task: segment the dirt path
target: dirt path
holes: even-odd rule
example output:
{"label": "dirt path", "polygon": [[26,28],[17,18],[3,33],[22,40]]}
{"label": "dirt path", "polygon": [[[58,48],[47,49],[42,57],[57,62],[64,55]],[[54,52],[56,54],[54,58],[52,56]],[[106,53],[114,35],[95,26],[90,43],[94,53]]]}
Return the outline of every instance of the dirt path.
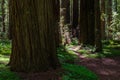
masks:
{"label": "dirt path", "polygon": [[61,80],[61,78],[59,74],[58,74],[61,70],[62,69],[59,69],[55,70],[51,70],[46,72],[34,73],[18,73],[18,74],[21,78],[23,80]]}
{"label": "dirt path", "polygon": [[120,80],[120,57],[107,58],[95,59],[97,58],[92,59],[94,58],[84,58],[83,56],[79,55],[77,56],[79,56],[79,60],[81,61],[77,62],[77,64],[85,66],[89,69],[97,74],[100,79],[101,80]]}
{"label": "dirt path", "polygon": [[80,46],[75,46],[70,49],[74,51],[77,56],[78,54],[79,59],[77,60],[77,64],[81,65],[86,67],[92,71],[96,74],[97,74],[100,80],[120,80],[120,55],[119,57],[107,58],[87,58],[79,53],[75,52],[80,49]]}

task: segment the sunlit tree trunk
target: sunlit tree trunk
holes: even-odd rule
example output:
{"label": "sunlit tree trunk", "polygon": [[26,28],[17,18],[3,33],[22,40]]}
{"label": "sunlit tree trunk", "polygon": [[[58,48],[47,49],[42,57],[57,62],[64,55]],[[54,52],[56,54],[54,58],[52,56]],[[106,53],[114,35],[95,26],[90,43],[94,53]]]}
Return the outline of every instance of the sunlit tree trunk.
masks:
{"label": "sunlit tree trunk", "polygon": [[101,6],[100,4],[101,8],[100,6],[101,10],[101,33],[102,39],[105,39],[106,34],[105,33],[105,0],[101,0]]}

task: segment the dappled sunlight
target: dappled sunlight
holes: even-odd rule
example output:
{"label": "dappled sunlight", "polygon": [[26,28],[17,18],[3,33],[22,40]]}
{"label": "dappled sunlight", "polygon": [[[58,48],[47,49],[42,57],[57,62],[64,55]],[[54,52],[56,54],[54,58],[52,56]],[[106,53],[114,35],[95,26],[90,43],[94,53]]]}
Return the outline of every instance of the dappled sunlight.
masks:
{"label": "dappled sunlight", "polygon": [[9,56],[1,55],[0,56],[0,64],[7,64],[9,61]]}
{"label": "dappled sunlight", "polygon": [[120,80],[120,0],[0,0],[0,58],[0,80]]}

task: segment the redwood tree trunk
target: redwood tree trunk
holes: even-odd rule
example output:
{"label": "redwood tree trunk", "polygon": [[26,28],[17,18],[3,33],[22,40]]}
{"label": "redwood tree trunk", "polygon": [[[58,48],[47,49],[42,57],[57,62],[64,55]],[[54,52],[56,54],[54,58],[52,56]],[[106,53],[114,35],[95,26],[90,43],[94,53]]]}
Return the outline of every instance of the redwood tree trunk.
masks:
{"label": "redwood tree trunk", "polygon": [[1,6],[2,12],[2,26],[3,30],[2,30],[5,34],[6,29],[5,24],[5,0],[2,0]]}
{"label": "redwood tree trunk", "polygon": [[101,29],[100,16],[100,8],[99,3],[100,5],[99,1],[100,2],[99,0],[94,0],[94,4],[95,14],[95,39],[96,51],[98,52],[102,51],[102,47],[101,36]]}
{"label": "redwood tree trunk", "polygon": [[99,0],[81,0],[80,5],[80,21],[79,19],[80,23],[79,21],[80,29],[80,43],[87,45],[89,45],[96,46],[97,48],[96,52],[97,51],[101,51],[102,49],[101,36],[101,32],[100,17],[100,7]]}
{"label": "redwood tree trunk", "polygon": [[75,29],[78,25],[78,10],[79,12],[78,5],[78,0],[73,0],[73,14],[72,18],[73,16],[72,27]]}
{"label": "redwood tree trunk", "polygon": [[12,27],[12,52],[10,60],[10,66],[11,70],[16,71],[34,72],[41,71],[45,71],[51,68],[56,68],[60,65],[59,64],[56,53],[55,34],[56,20],[54,16],[55,14],[55,10],[54,10],[56,6],[54,6],[55,4],[54,0],[10,0],[10,24]]}
{"label": "redwood tree trunk", "polygon": [[88,0],[90,1],[85,0],[81,0],[80,5],[80,21],[79,19],[80,23],[79,21],[80,29],[80,40],[79,38],[80,42],[80,43],[92,45],[94,45],[95,37],[95,30],[94,32],[95,28],[94,23],[95,22],[94,15],[94,0]]}
{"label": "redwood tree trunk", "polygon": [[101,33],[102,39],[105,39],[105,35],[106,37],[105,32],[105,0],[101,0]]}
{"label": "redwood tree trunk", "polygon": [[87,16],[87,10],[86,1],[85,0],[81,0],[80,5],[80,23],[79,21],[80,27],[80,40],[79,38],[80,42],[81,43],[86,44],[87,42],[87,19],[86,21],[87,17],[86,14]]}
{"label": "redwood tree trunk", "polygon": [[108,15],[107,23],[109,27],[111,25],[112,17],[112,0],[107,0],[107,17]]}

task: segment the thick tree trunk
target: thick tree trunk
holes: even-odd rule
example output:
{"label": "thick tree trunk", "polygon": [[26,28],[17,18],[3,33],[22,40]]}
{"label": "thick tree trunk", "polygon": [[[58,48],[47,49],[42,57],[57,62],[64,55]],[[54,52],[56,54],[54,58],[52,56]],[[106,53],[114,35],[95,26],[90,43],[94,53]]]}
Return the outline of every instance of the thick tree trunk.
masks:
{"label": "thick tree trunk", "polygon": [[80,42],[80,43],[87,44],[87,5],[85,0],[81,0],[80,5],[80,23],[79,21],[80,29],[80,40],[79,38]]}
{"label": "thick tree trunk", "polygon": [[54,6],[55,4],[54,0],[10,0],[10,24],[12,27],[12,52],[10,60],[10,66],[11,70],[16,71],[34,72],[41,71],[45,71],[51,68],[57,68],[59,64],[58,61],[56,53],[55,36],[55,34],[56,20],[54,16],[55,14],[55,10],[54,10],[56,6]]}
{"label": "thick tree trunk", "polygon": [[87,0],[89,1],[85,0],[81,0],[80,5],[80,21],[79,19],[80,23],[79,21],[80,27],[80,43],[87,45],[89,45],[96,46],[97,48],[96,52],[97,51],[101,51],[102,50],[101,35],[101,27],[100,23],[101,25],[100,20],[100,7],[99,0]]}
{"label": "thick tree trunk", "polygon": [[98,52],[102,51],[102,47],[101,36],[101,29],[100,16],[100,5],[99,7],[100,3],[99,2],[101,1],[98,0],[94,0],[95,5],[94,3],[95,15],[95,39],[96,51]]}
{"label": "thick tree trunk", "polygon": [[88,3],[87,7],[88,6],[87,12],[88,20],[87,18],[88,22],[88,30],[87,28],[88,32],[87,34],[88,36],[88,40],[87,38],[88,44],[93,45],[95,44],[95,25],[94,27],[95,21],[95,16],[94,11],[95,13],[94,5],[94,3],[95,5],[94,0],[90,0],[86,2]]}
{"label": "thick tree trunk", "polygon": [[79,21],[80,29],[80,40],[79,38],[80,42],[80,43],[92,45],[94,45],[95,38],[95,34],[94,29],[95,29],[94,22],[95,21],[94,18],[94,0],[88,0],[90,1],[82,0],[81,0],[80,5],[80,21],[79,19],[80,23]]}
{"label": "thick tree trunk", "polygon": [[78,5],[78,0],[73,0],[73,14],[72,18],[73,16],[72,27],[75,29],[78,25],[78,10],[79,12]]}

